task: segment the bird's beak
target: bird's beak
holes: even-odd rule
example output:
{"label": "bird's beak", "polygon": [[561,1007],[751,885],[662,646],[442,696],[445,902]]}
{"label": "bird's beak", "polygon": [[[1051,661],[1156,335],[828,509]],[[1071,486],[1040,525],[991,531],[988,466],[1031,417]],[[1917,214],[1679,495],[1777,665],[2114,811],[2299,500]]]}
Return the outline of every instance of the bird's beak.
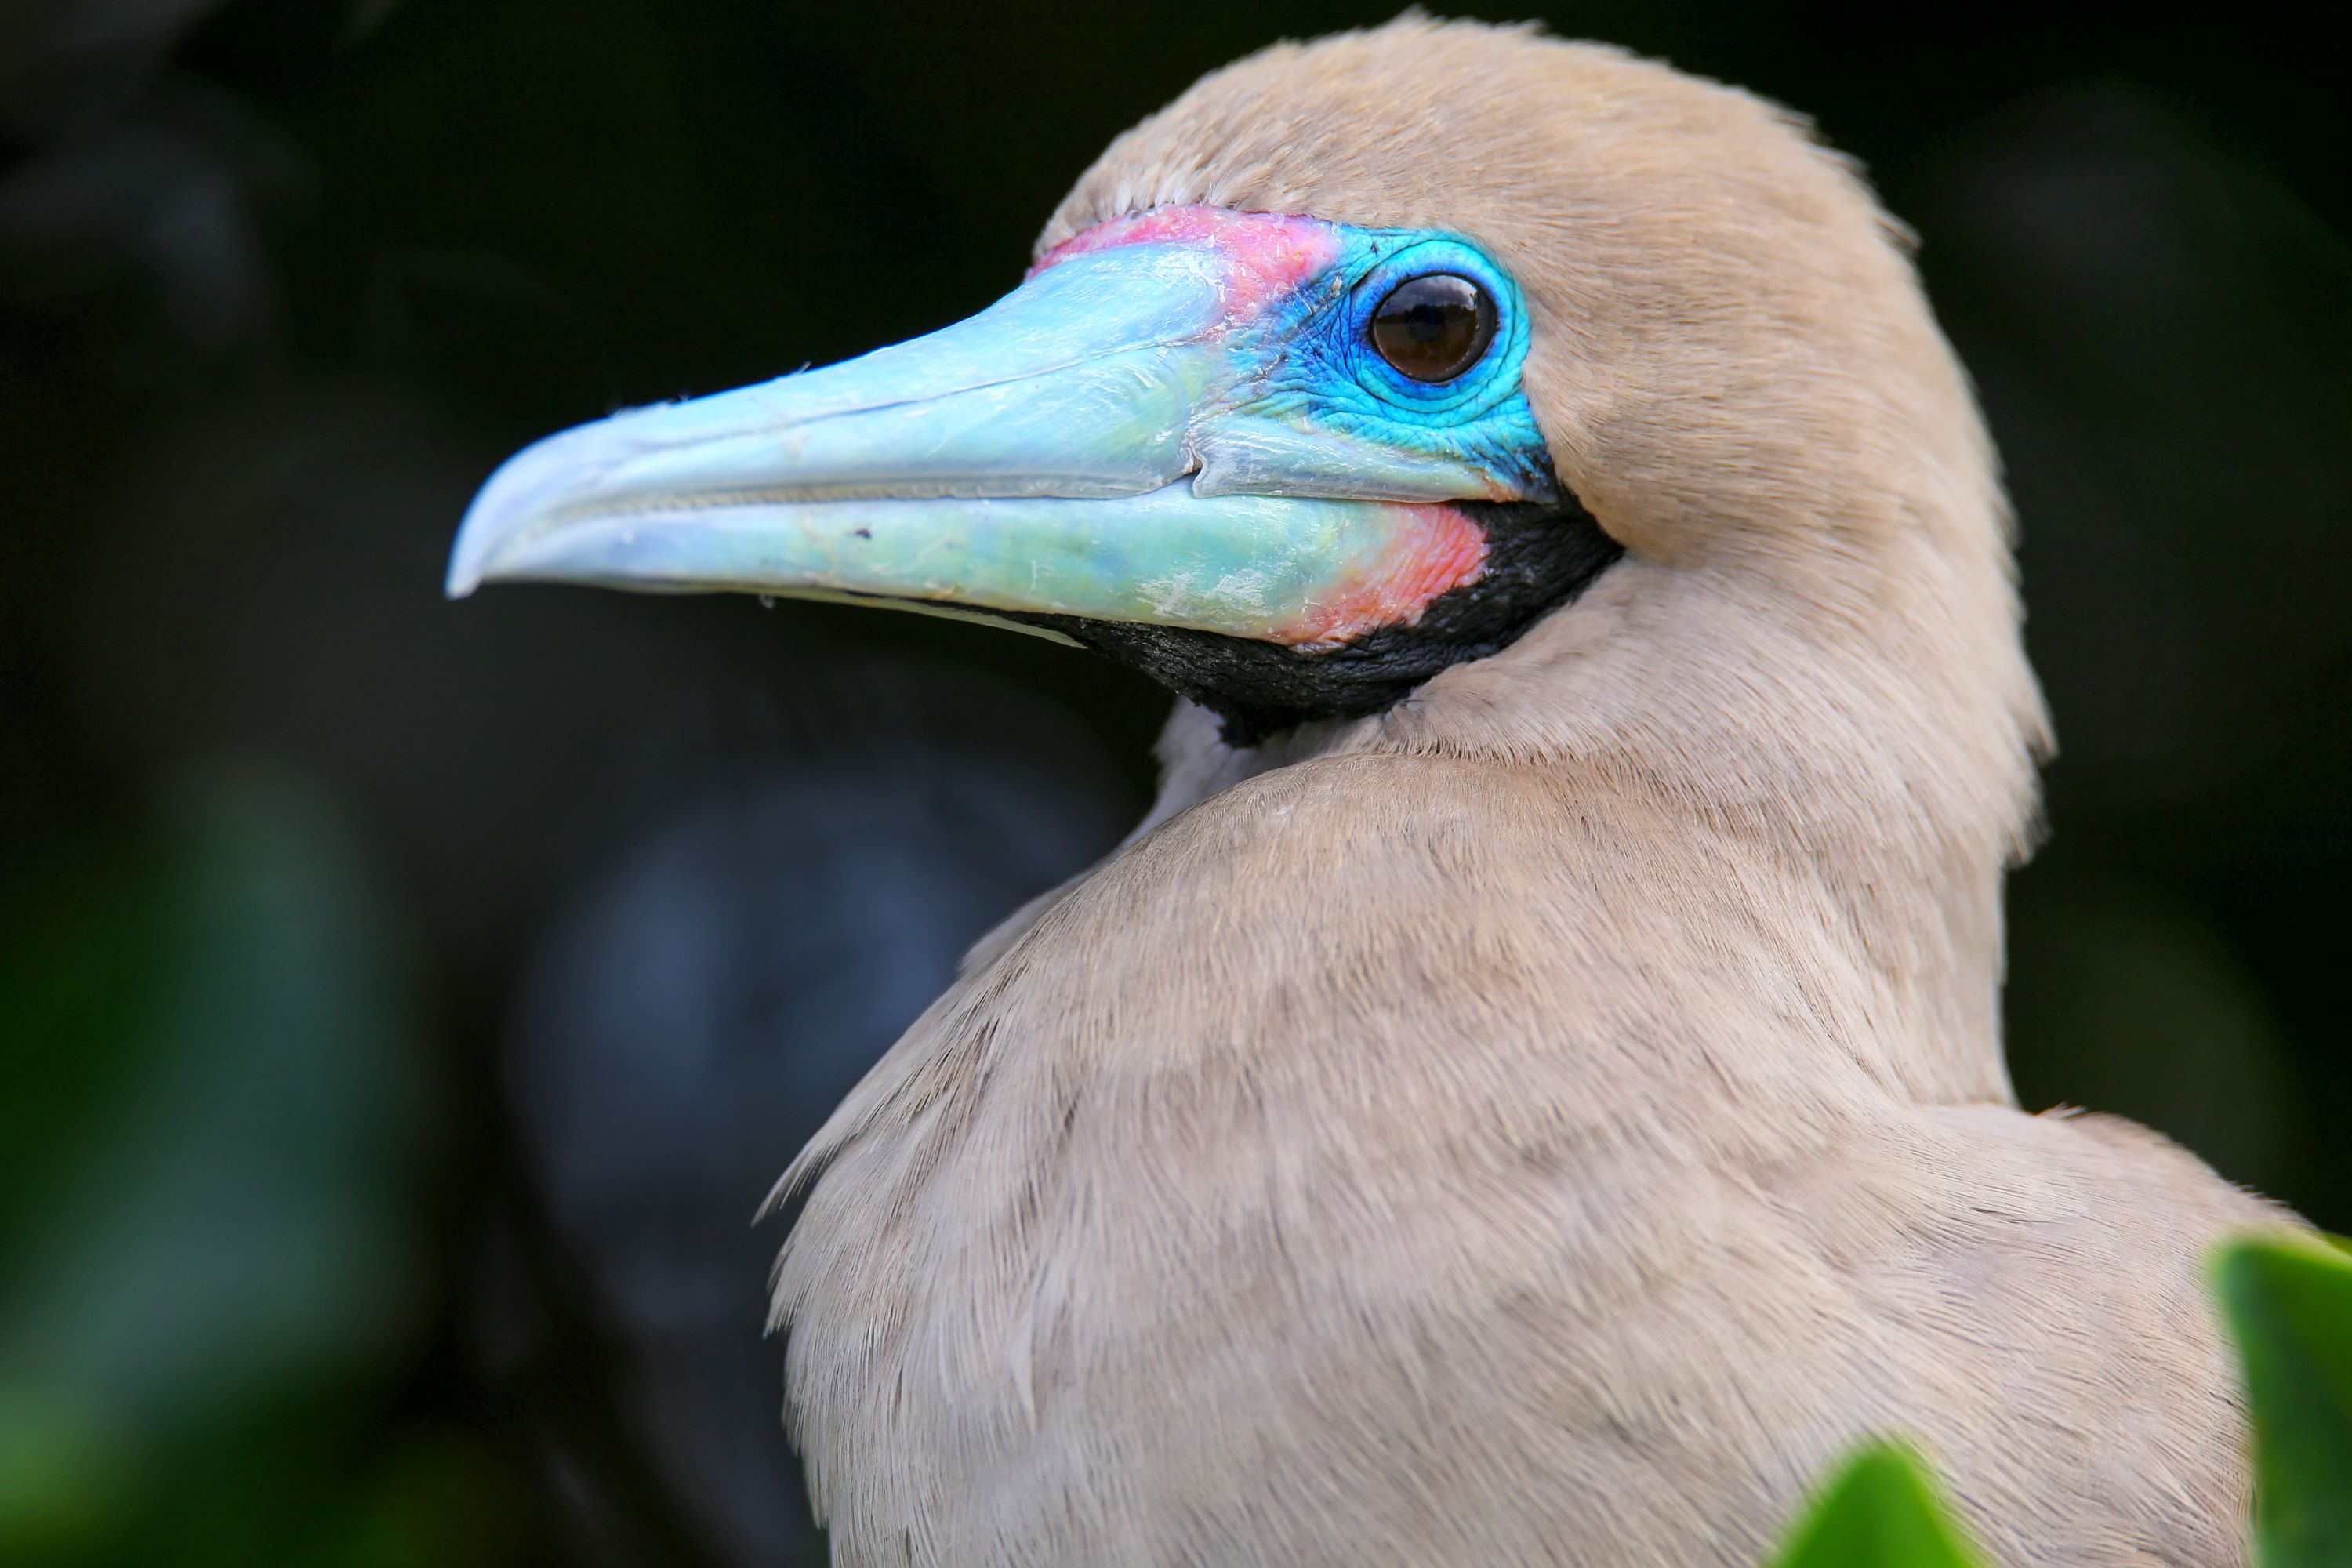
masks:
{"label": "bird's beak", "polygon": [[1298,646],[1326,646],[1404,616],[1481,570],[1485,537],[1452,500],[1509,499],[1514,487],[1472,461],[1381,443],[1322,426],[1279,384],[1288,328],[1330,290],[1326,226],[1288,218],[1294,230],[1238,259],[1230,247],[1142,242],[1068,256],[968,321],[845,363],[700,399],[631,411],[541,440],[499,468],[470,507],[455,546],[446,589],[460,597],[488,580],[542,580],[664,591],[728,590],[785,596],[850,596],[978,611],[1160,624]]}

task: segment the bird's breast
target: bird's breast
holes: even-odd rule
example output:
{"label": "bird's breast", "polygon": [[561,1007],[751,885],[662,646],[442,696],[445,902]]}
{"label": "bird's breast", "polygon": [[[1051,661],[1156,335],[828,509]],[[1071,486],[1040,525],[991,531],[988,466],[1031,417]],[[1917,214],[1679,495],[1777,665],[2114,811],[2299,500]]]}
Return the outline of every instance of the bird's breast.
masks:
{"label": "bird's breast", "polygon": [[[986,1500],[987,1530],[1045,1531],[1087,1499],[1108,1510],[1091,1529],[1124,1530],[1107,1476],[1149,1476],[1162,1500],[1276,1462],[1233,1467],[1225,1444],[1370,1443],[1333,1474],[1429,1477],[1484,1454],[1495,1478],[1517,1471],[1515,1409],[1597,1476],[1622,1462],[1601,1326],[1653,1312],[1733,1205],[1722,1172],[1821,1142],[1825,1118],[1774,1125],[1717,1114],[1743,1080],[1742,1038],[1829,1026],[1801,999],[1753,1005],[1759,922],[1724,923],[1754,938],[1675,946],[1675,923],[1637,895],[1655,854],[1635,813],[1569,800],[1542,775],[1421,759],[1353,758],[1297,766],[1250,782],[1164,825],[1072,891],[995,962],[940,999],[844,1108],[805,1158],[822,1168],[780,1269],[798,1426],[831,1508],[880,1519],[939,1507],[908,1487]],[[1818,1052],[1808,1068],[1773,1068],[1759,1094],[1805,1082],[1822,1105],[1855,1091],[1862,1075]]]}
{"label": "bird's breast", "polygon": [[[929,1010],[815,1140],[795,1173],[814,1181],[778,1270],[793,1421],[841,1561],[941,1563],[1549,1561],[1752,1563],[1823,1465],[1870,1432],[1907,1430],[1953,1459],[1960,1494],[2042,1499],[2047,1511],[1978,1519],[2085,1563],[2167,1517],[2223,1542],[2240,1473],[2227,1366],[2198,1307],[2197,1248],[2225,1222],[2225,1190],[2158,1171],[2124,1182],[2078,1130],[1990,1105],[1958,1110],[1900,1102],[1858,1046],[1896,1011],[1836,946],[1834,912],[1772,858],[1532,773],[1423,759],[1363,757],[1300,764],[1246,782],[1171,820],[1110,861]],[[2128,1391],[2147,1462],[2176,1467],[2138,1500],[2105,1493],[2116,1456],[2016,1415],[2051,1385]],[[2168,1181],[2210,1200],[2195,1224],[2133,1208]],[[2079,1333],[2084,1310],[2134,1325],[2116,1340]]]}

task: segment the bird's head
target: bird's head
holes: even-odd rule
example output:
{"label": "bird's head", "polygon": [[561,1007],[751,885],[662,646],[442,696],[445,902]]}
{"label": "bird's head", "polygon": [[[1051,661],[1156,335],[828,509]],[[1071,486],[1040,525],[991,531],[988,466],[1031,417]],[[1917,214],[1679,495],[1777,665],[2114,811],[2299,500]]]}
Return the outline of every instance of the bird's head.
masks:
{"label": "bird's head", "polygon": [[[449,572],[453,595],[499,578],[857,599],[1011,622],[1133,661],[1221,720],[1223,742],[1244,746],[1307,721],[1349,721],[1422,749],[1622,752],[1656,771],[1660,750],[1710,753],[1726,779],[1764,775],[1737,753],[1815,747],[1843,765],[1948,772],[1947,740],[1968,737],[1973,789],[2014,829],[2041,719],[2020,649],[2000,497],[1965,381],[1927,312],[1902,246],[1852,170],[1769,105],[1608,49],[1511,30],[1408,17],[1377,30],[1274,48],[1211,76],[1113,144],[1051,218],[1025,281],[971,320],[855,361],[706,398],[632,411],[539,442],[498,471],[467,517]],[[1876,729],[1898,752],[1857,765],[1836,738]]]}

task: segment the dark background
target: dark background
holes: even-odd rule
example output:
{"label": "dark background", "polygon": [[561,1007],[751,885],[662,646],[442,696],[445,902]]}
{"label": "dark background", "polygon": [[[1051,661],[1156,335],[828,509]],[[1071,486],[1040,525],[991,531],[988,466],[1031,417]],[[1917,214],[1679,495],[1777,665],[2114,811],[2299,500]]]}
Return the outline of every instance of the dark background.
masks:
{"label": "dark background", "polygon": [[[769,1180],[994,917],[1100,854],[1143,808],[1161,696],[1119,670],[1032,640],[900,616],[520,588],[443,603],[442,558],[470,489],[522,441],[619,406],[762,378],[943,325],[1010,287],[1044,214],[1105,140],[1210,67],[1273,38],[1385,17],[1350,5],[810,6],[746,0],[8,0],[0,6],[0,1563],[791,1564],[815,1550],[780,1431],[777,1349],[757,1337],[775,1227],[748,1225]],[[2352,731],[2352,256],[2338,55],[2236,9],[2181,26],[1965,11],[1877,24],[1805,5],[1612,3],[1554,11],[1552,24],[1745,84],[1811,112],[1920,233],[1927,285],[1982,389],[2021,510],[2031,638],[2064,748],[2048,780],[2053,839],[2013,885],[2012,1058],[2026,1102],[2081,1101],[2140,1116],[2329,1226],[2352,1228],[2343,969]]]}

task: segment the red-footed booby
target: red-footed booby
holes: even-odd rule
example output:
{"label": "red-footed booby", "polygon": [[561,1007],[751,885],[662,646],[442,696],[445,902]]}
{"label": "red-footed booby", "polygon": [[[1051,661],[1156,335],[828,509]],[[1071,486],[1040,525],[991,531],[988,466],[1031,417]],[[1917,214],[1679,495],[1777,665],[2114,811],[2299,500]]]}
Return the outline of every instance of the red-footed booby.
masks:
{"label": "red-footed booby", "polygon": [[782,1181],[807,1199],[778,1267],[772,1321],[788,1331],[788,1411],[838,1563],[1752,1563],[1841,1452],[1880,1433],[1917,1442],[1996,1561],[2072,1565],[2242,1562],[2248,1489],[2239,1394],[2204,1295],[2203,1255],[2227,1231],[2293,1223],[2155,1134],[2112,1118],[2021,1112],[2000,1056],[2001,878],[2030,838],[2046,717],[2021,647],[2005,507],[1985,430],[1892,225],[1853,169],[1770,105],[1606,48],[1411,16],[1378,30],[1274,48],[1213,75],[1112,144],[1045,226],[1028,280],[971,321],[837,367],[583,426],[516,457],[476,501],[455,552],[452,591],[499,577],[869,599],[1010,622],[1135,662],[1179,692],[1151,817],[1103,865],[1014,917],[849,1098]]}

